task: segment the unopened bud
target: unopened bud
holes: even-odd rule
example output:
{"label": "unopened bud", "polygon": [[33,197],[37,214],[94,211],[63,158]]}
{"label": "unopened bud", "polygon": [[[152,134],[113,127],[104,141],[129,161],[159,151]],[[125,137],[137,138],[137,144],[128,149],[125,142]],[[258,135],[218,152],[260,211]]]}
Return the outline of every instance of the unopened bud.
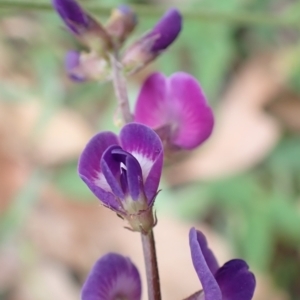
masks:
{"label": "unopened bud", "polygon": [[182,24],[182,19],[181,15],[178,10],[173,8],[167,11],[164,15],[154,27],[152,30],[144,35],[129,47],[125,53],[122,59],[122,63],[125,70],[129,73],[133,73],[137,71],[153,60],[162,52],[168,47],[170,46],[180,33]]}
{"label": "unopened bud", "polygon": [[74,0],[52,0],[53,6],[60,16],[66,25],[69,31],[83,44],[88,47],[92,50],[100,52],[112,48],[112,43],[110,37],[102,25],[92,17]]}
{"label": "unopened bud", "polygon": [[80,35],[81,33],[89,28],[90,24],[89,20],[89,16],[87,14],[80,6],[76,1],[72,0],[53,0],[52,3],[55,9],[63,20],[67,27],[72,33],[76,35]]}
{"label": "unopened bud", "polygon": [[86,78],[82,71],[80,67],[80,53],[74,50],[68,51],[65,57],[65,68],[68,75],[71,79],[77,82],[82,82],[86,80]]}
{"label": "unopened bud", "polygon": [[86,53],[80,53],[76,51],[70,51],[66,54],[65,61],[65,65],[66,71],[71,79],[77,82],[82,82],[87,80],[104,81],[109,80],[110,74],[108,62],[103,58],[99,56],[94,52]]}
{"label": "unopened bud", "polygon": [[134,29],[137,24],[137,17],[135,13],[129,6],[125,5],[120,5],[118,8],[114,9],[109,20],[108,21],[107,25],[105,27],[107,32],[118,45],[119,47],[122,44]]}

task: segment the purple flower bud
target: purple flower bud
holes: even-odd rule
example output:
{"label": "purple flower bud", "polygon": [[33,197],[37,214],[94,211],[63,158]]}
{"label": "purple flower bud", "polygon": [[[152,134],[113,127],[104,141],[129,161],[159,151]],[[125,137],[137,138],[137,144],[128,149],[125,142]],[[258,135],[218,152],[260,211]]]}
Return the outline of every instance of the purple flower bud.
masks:
{"label": "purple flower bud", "polygon": [[90,24],[88,15],[80,6],[75,0],[52,0],[52,2],[53,6],[58,13],[61,17],[71,32],[77,35],[80,34],[89,27]]}
{"label": "purple flower bud", "polygon": [[98,82],[105,81],[110,79],[110,72],[108,62],[103,58],[94,52],[86,53],[81,53],[73,50],[68,52],[67,53],[65,59],[65,68],[68,75],[71,79],[77,82],[81,82],[89,80],[98,81]]}
{"label": "purple flower bud", "polygon": [[79,160],[78,168],[78,172],[81,178],[104,205],[128,220],[133,230],[147,232],[155,225],[152,208],[158,189],[163,163],[163,147],[160,139],[154,131],[144,125],[135,123],[131,123],[124,126],[121,131],[119,137],[111,132],[102,132],[94,136],[86,146]]}
{"label": "purple flower bud", "polygon": [[77,82],[82,82],[86,79],[84,73],[83,75],[80,69],[80,53],[74,50],[68,51],[65,57],[65,68],[67,73],[71,79]]}
{"label": "purple flower bud", "polygon": [[141,279],[138,271],[135,265],[131,261],[130,259],[115,253],[108,253],[96,262],[87,279],[82,289],[81,300],[110,299],[120,299],[141,300]]}
{"label": "purple flower bud", "polygon": [[137,24],[137,16],[135,13],[129,6],[125,5],[120,5],[118,8],[114,9],[110,18],[106,26],[105,25],[106,30],[110,35],[118,44],[119,47],[126,39],[134,29]]}
{"label": "purple flower bud", "polygon": [[[245,261],[238,259],[230,260],[221,267],[219,267],[212,251],[208,247],[206,239],[202,232],[198,231],[193,227],[190,231],[189,237],[191,253],[193,264],[203,288],[203,292],[199,292],[186,299],[224,300],[251,300],[254,293],[256,282],[253,273],[249,271],[249,268]],[[193,297],[198,294],[197,298]]]}
{"label": "purple flower bud", "polygon": [[134,115],[134,121],[142,123],[156,130],[164,141],[168,150],[183,149],[190,150],[200,145],[209,137],[212,132],[214,121],[213,113],[207,102],[203,92],[199,84],[195,78],[188,74],[183,72],[177,72],[168,78],[160,73],[155,73],[149,76],[143,85],[137,99]]}
{"label": "purple flower bud", "polygon": [[181,30],[182,24],[182,19],[181,15],[177,9],[173,8],[168,10],[154,27],[149,33],[144,36],[144,39],[152,38],[155,40],[151,46],[151,51],[157,54],[163,50],[165,50],[168,46],[172,44],[179,34]]}
{"label": "purple flower bud", "polygon": [[98,21],[93,18],[74,0],[52,0],[53,6],[60,16],[66,25],[70,32],[74,34],[80,43],[94,51],[98,53],[106,52],[108,50],[112,48],[112,42],[110,37],[102,25]]}
{"label": "purple flower bud", "polygon": [[181,15],[177,9],[173,8],[168,10],[155,26],[149,32],[144,35],[129,47],[125,52],[122,59],[123,66],[128,73],[133,73],[137,71],[153,60],[163,51],[172,44],[179,34],[181,30],[182,24],[182,19]]}

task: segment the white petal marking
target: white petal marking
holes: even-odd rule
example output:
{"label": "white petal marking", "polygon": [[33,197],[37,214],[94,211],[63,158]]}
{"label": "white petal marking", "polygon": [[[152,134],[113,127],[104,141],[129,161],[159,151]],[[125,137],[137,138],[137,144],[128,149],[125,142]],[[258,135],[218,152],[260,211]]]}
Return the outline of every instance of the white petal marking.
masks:
{"label": "white petal marking", "polygon": [[154,161],[152,160],[140,153],[134,151],[130,153],[138,160],[138,161],[141,167],[142,171],[143,180],[145,183],[146,178],[147,178],[152,167],[154,163]]}
{"label": "white petal marking", "polygon": [[107,182],[105,178],[104,174],[99,172],[97,175],[97,178],[95,178],[94,183],[96,185],[100,188],[108,192],[112,192],[111,188]]}

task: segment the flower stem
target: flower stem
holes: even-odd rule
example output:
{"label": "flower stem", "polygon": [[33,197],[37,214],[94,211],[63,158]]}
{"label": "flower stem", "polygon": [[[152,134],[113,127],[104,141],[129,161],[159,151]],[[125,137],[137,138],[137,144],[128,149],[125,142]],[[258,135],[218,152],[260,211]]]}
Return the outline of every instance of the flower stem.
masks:
{"label": "flower stem", "polygon": [[152,229],[151,231],[146,234],[141,234],[143,249],[144,259],[145,263],[147,280],[148,292],[148,300],[161,300],[160,283],[158,271],[157,261],[154,236],[153,231]]}
{"label": "flower stem", "polygon": [[118,58],[118,50],[114,50],[113,54],[110,57],[111,64],[112,68],[113,78],[112,77],[115,92],[118,99],[119,107],[124,123],[129,123],[133,121],[133,118],[131,113],[130,110],[129,102],[127,93],[126,82],[122,72],[122,66]]}

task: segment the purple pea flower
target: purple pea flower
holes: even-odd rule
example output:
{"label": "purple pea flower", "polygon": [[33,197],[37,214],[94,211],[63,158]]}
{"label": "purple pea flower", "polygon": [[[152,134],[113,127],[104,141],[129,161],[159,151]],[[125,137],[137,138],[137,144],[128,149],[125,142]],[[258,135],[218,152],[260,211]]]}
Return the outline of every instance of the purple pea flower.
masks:
{"label": "purple pea flower", "polygon": [[95,264],[82,288],[81,299],[84,300],[116,300],[120,299],[141,300],[141,280],[137,269],[130,259],[114,253],[109,253],[98,260]]}
{"label": "purple pea flower", "polygon": [[137,99],[134,115],[134,121],[142,123],[156,130],[159,134],[165,143],[166,149],[172,150],[177,149],[183,149],[190,150],[200,145],[209,137],[212,132],[214,123],[213,113],[207,102],[203,92],[199,84],[195,78],[188,74],[183,72],[177,72],[168,78],[160,73],[155,73],[149,76],[143,85]]}
{"label": "purple pea flower", "polygon": [[145,34],[141,37],[126,50],[123,56],[122,61],[123,67],[130,73],[135,72],[153,60],[162,52],[166,49],[172,44],[179,34],[181,30],[182,26],[182,18],[180,13],[176,8],[172,8],[167,11],[153,28],[149,32]]}
{"label": "purple pea flower", "polygon": [[206,239],[202,232],[198,231],[194,228],[191,228],[189,235],[190,247],[193,264],[203,288],[203,292],[197,292],[186,300],[251,300],[253,296],[256,283],[254,275],[249,270],[249,268],[245,261],[238,259],[230,260],[221,267],[219,267],[216,259],[212,251],[208,247]]}
{"label": "purple pea flower", "polygon": [[124,126],[121,130],[119,137],[111,132],[102,132],[95,135],[89,142],[83,151],[79,160],[78,171],[81,178],[104,205],[114,211],[123,218],[127,219],[133,230],[144,232],[148,232],[155,224],[152,209],[157,192],[161,175],[163,162],[163,147],[159,136],[150,128],[144,125],[136,123],[131,123]]}

